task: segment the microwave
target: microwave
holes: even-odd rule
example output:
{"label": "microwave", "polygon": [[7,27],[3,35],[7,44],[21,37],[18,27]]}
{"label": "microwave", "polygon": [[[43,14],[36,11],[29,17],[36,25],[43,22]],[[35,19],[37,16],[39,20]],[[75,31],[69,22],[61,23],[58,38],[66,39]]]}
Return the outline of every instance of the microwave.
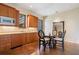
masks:
{"label": "microwave", "polygon": [[14,18],[7,17],[1,16],[0,17],[0,24],[3,25],[15,25],[15,23],[16,23]]}

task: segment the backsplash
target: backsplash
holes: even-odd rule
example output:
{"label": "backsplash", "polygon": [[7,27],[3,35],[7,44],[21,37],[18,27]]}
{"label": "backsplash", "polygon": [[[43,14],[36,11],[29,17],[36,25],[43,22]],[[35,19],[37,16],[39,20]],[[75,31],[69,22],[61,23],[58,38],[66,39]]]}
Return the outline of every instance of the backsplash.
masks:
{"label": "backsplash", "polygon": [[37,28],[30,28],[32,27],[28,28],[25,28],[25,29],[17,27],[11,26],[0,26],[0,33],[4,33],[8,32],[6,33],[10,32],[8,33],[13,32],[37,32]]}

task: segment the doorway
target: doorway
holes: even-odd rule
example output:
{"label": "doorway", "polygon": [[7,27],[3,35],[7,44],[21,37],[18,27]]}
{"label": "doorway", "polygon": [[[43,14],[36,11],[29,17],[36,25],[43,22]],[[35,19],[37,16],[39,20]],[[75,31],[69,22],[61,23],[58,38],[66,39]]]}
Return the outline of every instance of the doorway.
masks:
{"label": "doorway", "polygon": [[41,30],[43,30],[43,20],[40,20],[39,18],[38,23],[38,31]]}

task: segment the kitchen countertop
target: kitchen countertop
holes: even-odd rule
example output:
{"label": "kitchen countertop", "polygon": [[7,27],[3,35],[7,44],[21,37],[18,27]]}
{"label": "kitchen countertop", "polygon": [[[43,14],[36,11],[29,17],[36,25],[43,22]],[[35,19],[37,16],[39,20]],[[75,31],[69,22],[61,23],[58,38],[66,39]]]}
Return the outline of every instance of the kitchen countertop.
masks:
{"label": "kitchen countertop", "polygon": [[10,30],[6,31],[2,31],[4,32],[0,31],[0,35],[4,35],[11,34],[16,34],[27,33],[32,33],[37,32],[37,29],[20,29],[13,31],[8,31]]}
{"label": "kitchen countertop", "polygon": [[11,34],[16,34],[27,33],[35,33],[33,32],[3,32],[5,33],[0,33],[0,35],[4,35]]}

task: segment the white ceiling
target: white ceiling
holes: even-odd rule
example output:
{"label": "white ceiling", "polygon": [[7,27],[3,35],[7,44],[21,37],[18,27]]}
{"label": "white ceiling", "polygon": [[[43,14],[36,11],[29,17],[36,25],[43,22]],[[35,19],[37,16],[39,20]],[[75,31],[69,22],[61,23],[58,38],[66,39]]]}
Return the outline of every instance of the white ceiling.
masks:
{"label": "white ceiling", "polygon": [[40,15],[45,16],[51,15],[55,13],[57,12],[55,11],[60,12],[67,11],[68,10],[79,7],[79,4],[77,3],[5,3],[7,4],[14,7],[21,9],[23,9],[25,11],[31,10],[36,13]]}

